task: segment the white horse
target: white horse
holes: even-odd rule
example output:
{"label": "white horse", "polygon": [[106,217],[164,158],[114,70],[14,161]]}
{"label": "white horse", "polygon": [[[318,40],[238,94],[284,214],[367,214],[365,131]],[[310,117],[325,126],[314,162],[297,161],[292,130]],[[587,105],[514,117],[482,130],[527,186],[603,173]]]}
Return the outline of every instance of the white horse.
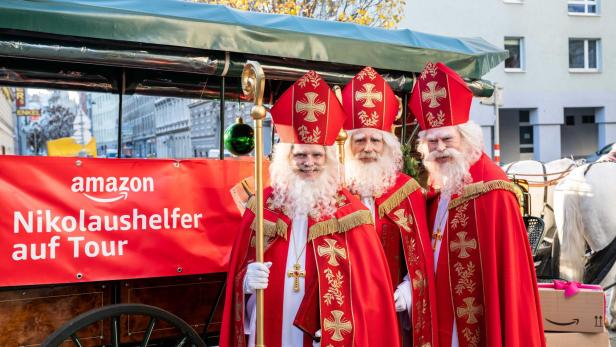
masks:
{"label": "white horse", "polygon": [[[585,253],[587,244],[594,253],[606,248],[616,237],[616,163],[610,162],[598,162],[579,167],[570,172],[556,187],[554,193],[554,208],[556,225],[561,242],[560,259],[560,276],[566,279],[581,282],[584,274],[584,266],[587,260]],[[616,281],[616,266],[614,266],[600,283],[604,287]],[[616,317],[616,295],[612,295],[612,299],[610,303],[610,312],[612,317]],[[616,322],[612,321],[610,328],[616,328]]]}
{"label": "white horse", "polygon": [[[549,232],[554,225],[553,200],[553,193],[555,185],[573,169],[577,166],[576,162],[568,158],[564,158],[544,163],[533,160],[525,160],[506,164],[503,169],[510,178],[514,178],[527,180],[529,184],[530,204],[530,215],[542,218],[544,222],[545,230]],[[548,242],[554,234],[548,233]]]}

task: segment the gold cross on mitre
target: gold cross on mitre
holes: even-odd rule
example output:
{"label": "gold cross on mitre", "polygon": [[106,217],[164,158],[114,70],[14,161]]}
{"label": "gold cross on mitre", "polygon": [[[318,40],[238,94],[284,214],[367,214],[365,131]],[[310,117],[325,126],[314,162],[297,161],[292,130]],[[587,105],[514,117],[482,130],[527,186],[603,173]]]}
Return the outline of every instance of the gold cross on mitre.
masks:
{"label": "gold cross on mitre", "polygon": [[304,120],[308,122],[317,122],[317,116],[324,115],[326,111],[326,102],[320,102],[317,100],[318,94],[314,92],[305,92],[306,101],[301,100],[296,102],[295,107],[295,111],[299,113],[306,113]]}
{"label": "gold cross on mitre", "polygon": [[293,270],[289,270],[288,273],[288,277],[293,277],[294,281],[293,289],[296,293],[300,291],[299,280],[300,277],[305,277],[306,274],[305,271],[301,270],[301,267],[299,263],[297,263],[293,265]]}
{"label": "gold cross on mitre", "polygon": [[428,89],[424,90],[421,96],[423,101],[430,101],[429,107],[434,108],[440,106],[439,100],[447,97],[447,90],[443,87],[439,87],[437,81],[432,81],[427,83]]}
{"label": "gold cross on mitre", "polygon": [[361,91],[356,91],[355,96],[355,101],[364,101],[363,107],[372,108],[376,106],[372,100],[382,101],[383,95],[381,91],[373,91],[375,85],[370,83],[366,83]]}

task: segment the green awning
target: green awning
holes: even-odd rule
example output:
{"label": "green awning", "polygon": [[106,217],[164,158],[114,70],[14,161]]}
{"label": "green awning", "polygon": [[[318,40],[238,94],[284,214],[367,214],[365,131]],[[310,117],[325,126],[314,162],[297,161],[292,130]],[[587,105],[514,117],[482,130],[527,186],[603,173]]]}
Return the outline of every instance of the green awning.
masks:
{"label": "green awning", "polygon": [[21,0],[1,0],[0,5],[0,29],[4,29],[58,35],[209,50],[352,65],[407,72],[419,72],[427,61],[442,61],[465,77],[476,80],[507,58],[508,52],[480,38],[457,38],[434,35],[407,30],[389,30],[346,23],[318,20],[292,16],[244,12],[217,5],[202,4],[176,0],[119,0],[113,1],[79,0],[74,1],[50,0],[25,1]]}

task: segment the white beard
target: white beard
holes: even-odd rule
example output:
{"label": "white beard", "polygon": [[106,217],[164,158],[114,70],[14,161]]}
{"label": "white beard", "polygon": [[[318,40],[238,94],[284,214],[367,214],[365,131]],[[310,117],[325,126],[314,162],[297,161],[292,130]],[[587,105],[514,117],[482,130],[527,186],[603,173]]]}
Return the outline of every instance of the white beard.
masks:
{"label": "white beard", "polygon": [[276,178],[272,177],[272,187],[274,188],[272,206],[273,208],[283,210],[289,217],[293,218],[305,215],[309,215],[317,220],[334,214],[336,210],[335,205],[336,201],[335,197],[337,192],[338,184],[335,170],[330,170],[326,167],[315,180],[307,180],[300,177],[288,166],[287,169],[277,175]]}
{"label": "white beard", "polygon": [[385,154],[377,158],[376,162],[365,163],[359,160],[359,155],[350,157],[345,164],[345,170],[348,187],[350,191],[363,197],[371,197],[378,198],[388,191],[395,183],[397,175],[397,166],[393,159],[390,155]]}
{"label": "white beard", "polygon": [[[469,172],[470,162],[463,153],[453,148],[449,148],[440,153],[436,151],[430,152],[428,156],[424,161],[424,165],[430,174],[431,183],[435,186],[441,189],[441,194],[450,196],[461,193],[463,187],[468,183],[472,182],[472,178]],[[450,157],[453,159],[444,163],[435,162],[438,157]]]}

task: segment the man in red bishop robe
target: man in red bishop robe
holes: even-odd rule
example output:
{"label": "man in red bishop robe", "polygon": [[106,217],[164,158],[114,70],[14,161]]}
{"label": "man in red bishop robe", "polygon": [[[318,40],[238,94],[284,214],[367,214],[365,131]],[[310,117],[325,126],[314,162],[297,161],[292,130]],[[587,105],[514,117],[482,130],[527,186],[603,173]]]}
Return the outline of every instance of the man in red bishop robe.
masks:
{"label": "man in red bishop robe", "polygon": [[444,346],[509,346],[545,346],[541,312],[533,260],[524,224],[521,216],[516,192],[504,172],[483,153],[482,129],[468,118],[473,94],[459,75],[442,63],[428,63],[417,80],[411,95],[410,107],[420,126],[418,150],[422,153],[425,165],[430,174],[430,183],[433,189],[433,199],[428,198],[428,219],[432,237],[436,275],[436,295],[439,325],[439,345]]}
{"label": "man in red bishop robe", "polygon": [[339,184],[338,162],[333,144],[346,116],[339,102],[331,90],[317,73],[310,71],[290,87],[275,104],[270,113],[282,143],[276,144],[270,170],[271,187],[266,188],[264,194],[264,226],[266,237],[263,263],[255,263],[255,201],[249,199],[240,230],[233,248],[228,274],[226,297],[220,346],[255,346],[255,289],[264,289],[264,338],[266,346],[399,346],[394,304],[386,260],[376,234],[370,212],[362,203]]}
{"label": "man in red bishop robe", "polygon": [[391,131],[393,123],[400,109],[398,100],[386,81],[372,67],[365,67],[342,90],[343,105],[348,117],[343,125],[349,136],[345,144],[345,177],[348,189],[359,197],[370,210],[375,220],[375,228],[386,256],[393,287],[392,292],[400,319],[403,345],[414,346],[436,346],[437,329],[433,260],[427,223],[425,199],[418,183],[412,178],[402,173],[402,157],[401,144]]}

